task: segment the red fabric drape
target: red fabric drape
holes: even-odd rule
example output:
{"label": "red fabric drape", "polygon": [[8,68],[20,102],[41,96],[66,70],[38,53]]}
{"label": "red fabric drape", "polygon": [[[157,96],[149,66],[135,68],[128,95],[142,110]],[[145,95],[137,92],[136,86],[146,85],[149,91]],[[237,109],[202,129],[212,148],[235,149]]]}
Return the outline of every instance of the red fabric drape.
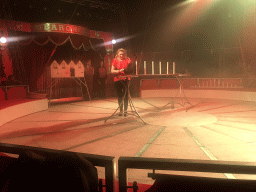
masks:
{"label": "red fabric drape", "polygon": [[82,49],[85,51],[87,51],[92,48],[92,47],[89,41],[90,37],[74,34],[70,34],[54,33],[48,32],[50,33],[19,33],[21,32],[17,33],[22,36],[22,41],[18,42],[21,43],[23,45],[28,45],[33,42],[34,42],[39,45],[45,45],[50,42],[57,46],[61,46],[68,42],[70,42],[73,48],[73,49],[78,50]]}
{"label": "red fabric drape", "polygon": [[[37,82],[40,77],[44,71],[46,65],[51,63],[52,60],[56,60],[60,63],[63,59],[68,63],[72,60],[75,62],[81,60],[82,62],[90,58],[90,59],[94,60],[95,54],[102,58],[105,56],[106,50],[105,52],[104,41],[101,39],[91,39],[88,37],[75,34],[47,33],[35,33],[15,32],[11,32],[9,37],[17,37],[16,40],[10,43],[12,57],[13,61],[13,66],[17,69],[14,69],[17,78],[30,86],[30,91],[37,91]],[[52,55],[53,51],[55,53]],[[92,62],[95,64],[97,62]]]}
{"label": "red fabric drape", "polygon": [[43,46],[37,45],[37,44],[33,42],[26,46],[21,46],[21,53],[23,58],[25,70],[27,71],[27,79],[30,89],[30,91],[37,91],[37,82],[43,73],[46,65],[55,47],[55,45],[51,43],[46,44],[48,45]]}
{"label": "red fabric drape", "polygon": [[89,40],[93,50],[98,53],[99,53],[102,58],[103,59],[106,54],[106,51],[103,39],[90,38],[92,39]]}

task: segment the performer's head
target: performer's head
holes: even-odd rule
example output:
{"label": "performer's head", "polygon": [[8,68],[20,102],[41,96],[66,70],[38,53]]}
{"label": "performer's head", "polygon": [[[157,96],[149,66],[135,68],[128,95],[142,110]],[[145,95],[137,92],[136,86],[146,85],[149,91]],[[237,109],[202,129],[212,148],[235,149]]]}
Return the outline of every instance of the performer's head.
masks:
{"label": "performer's head", "polygon": [[91,60],[90,59],[86,61],[86,66],[90,67],[91,65]]}
{"label": "performer's head", "polygon": [[100,63],[100,67],[104,67],[104,60],[101,60]]}
{"label": "performer's head", "polygon": [[14,75],[9,75],[8,78],[9,81],[16,81],[16,79],[15,79]]}
{"label": "performer's head", "polygon": [[119,60],[123,60],[127,58],[127,53],[125,49],[121,48],[117,50],[115,58],[118,58]]}

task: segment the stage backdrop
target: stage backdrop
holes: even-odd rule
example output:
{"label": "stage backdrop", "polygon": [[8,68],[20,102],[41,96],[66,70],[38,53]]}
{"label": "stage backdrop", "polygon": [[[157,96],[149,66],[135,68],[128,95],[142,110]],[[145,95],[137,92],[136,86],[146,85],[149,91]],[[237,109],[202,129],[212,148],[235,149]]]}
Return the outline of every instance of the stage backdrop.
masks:
{"label": "stage backdrop", "polygon": [[17,79],[30,86],[30,91],[38,91],[38,83],[39,79],[44,73],[46,68],[50,65],[53,60],[60,61],[64,60],[68,63],[72,60],[75,62],[80,60],[83,61],[90,59],[92,60],[93,67],[98,68],[99,60],[103,59],[106,54],[104,43],[103,39],[91,39],[87,36],[75,34],[48,32],[45,33],[43,32],[30,33],[12,30],[9,30],[9,36],[17,38],[15,41],[9,42],[8,46],[12,57],[13,73]]}

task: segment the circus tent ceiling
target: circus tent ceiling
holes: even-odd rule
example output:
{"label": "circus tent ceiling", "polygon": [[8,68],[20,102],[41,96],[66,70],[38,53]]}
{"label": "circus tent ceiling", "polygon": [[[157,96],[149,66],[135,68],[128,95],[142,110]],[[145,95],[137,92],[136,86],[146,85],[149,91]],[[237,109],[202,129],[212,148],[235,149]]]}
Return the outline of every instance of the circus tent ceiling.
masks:
{"label": "circus tent ceiling", "polygon": [[[0,19],[8,19],[36,23],[40,22],[59,23],[65,23],[87,27],[93,30],[105,31],[113,33],[122,34],[124,33],[124,28],[128,28],[127,31],[143,31],[145,28],[145,23],[147,22],[148,14],[153,14],[166,6],[170,2],[174,4],[185,0],[172,0],[158,1],[152,6],[150,4],[152,0],[129,1],[125,0],[120,1],[114,0],[21,0],[4,0],[0,2],[0,9],[4,11],[0,11]],[[147,11],[153,8],[153,11],[149,12]]]}
{"label": "circus tent ceiling", "polygon": [[120,19],[116,4],[97,1],[90,1],[86,0],[82,1],[76,0],[23,0],[24,1],[16,0],[5,0],[0,2],[2,10],[1,13],[1,19],[9,19],[34,23],[48,22],[51,23],[64,23],[83,26],[94,30],[107,31],[111,32],[111,27],[118,23]]}
{"label": "circus tent ceiling", "polygon": [[140,0],[136,1],[126,0],[21,0],[4,0],[0,2],[1,8],[6,7],[0,13],[0,19],[4,18],[35,23],[36,22],[65,23],[87,27],[93,30],[112,32],[114,36],[130,38],[130,43],[142,49],[141,47],[147,48],[154,51],[169,50],[172,48],[178,50],[205,49],[213,49],[223,47],[237,46],[237,44],[234,32],[240,32],[241,26],[245,24],[244,21],[248,23],[246,17],[253,8],[255,14],[255,0],[246,1],[242,0],[167,0],[160,1],[150,0]]}

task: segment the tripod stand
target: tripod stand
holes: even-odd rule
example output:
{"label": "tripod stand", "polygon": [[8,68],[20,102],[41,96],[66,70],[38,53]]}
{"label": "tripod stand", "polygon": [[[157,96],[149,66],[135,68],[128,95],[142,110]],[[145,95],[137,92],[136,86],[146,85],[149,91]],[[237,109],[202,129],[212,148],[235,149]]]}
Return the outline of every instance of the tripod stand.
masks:
{"label": "tripod stand", "polygon": [[[187,109],[185,105],[186,104],[191,104],[189,105],[193,106],[189,101],[186,96],[185,93],[183,86],[183,83],[182,78],[188,76],[185,74],[172,74],[173,77],[174,75],[177,80],[179,84],[179,89],[174,98],[176,98],[179,93],[181,102],[180,103],[176,103],[184,107],[187,113]],[[165,105],[164,104],[163,108],[170,104],[172,105],[172,108],[174,108],[174,100],[171,101]]]}
{"label": "tripod stand", "polygon": [[113,114],[105,120],[105,122],[110,119],[114,117],[115,116],[119,115],[118,113],[118,109],[119,111],[122,105],[123,107],[125,97],[127,93],[128,101],[128,107],[129,105],[131,110],[126,112],[128,114],[133,115],[137,117],[146,124],[146,123],[142,118],[136,109],[132,101],[132,97],[131,97],[129,88],[130,86],[131,81],[127,79],[130,79],[134,77],[135,77],[137,76],[128,75],[126,76],[122,76],[122,78],[126,78],[125,80],[127,83],[128,84],[124,83],[125,88],[125,92],[123,96],[122,100],[120,104]]}

